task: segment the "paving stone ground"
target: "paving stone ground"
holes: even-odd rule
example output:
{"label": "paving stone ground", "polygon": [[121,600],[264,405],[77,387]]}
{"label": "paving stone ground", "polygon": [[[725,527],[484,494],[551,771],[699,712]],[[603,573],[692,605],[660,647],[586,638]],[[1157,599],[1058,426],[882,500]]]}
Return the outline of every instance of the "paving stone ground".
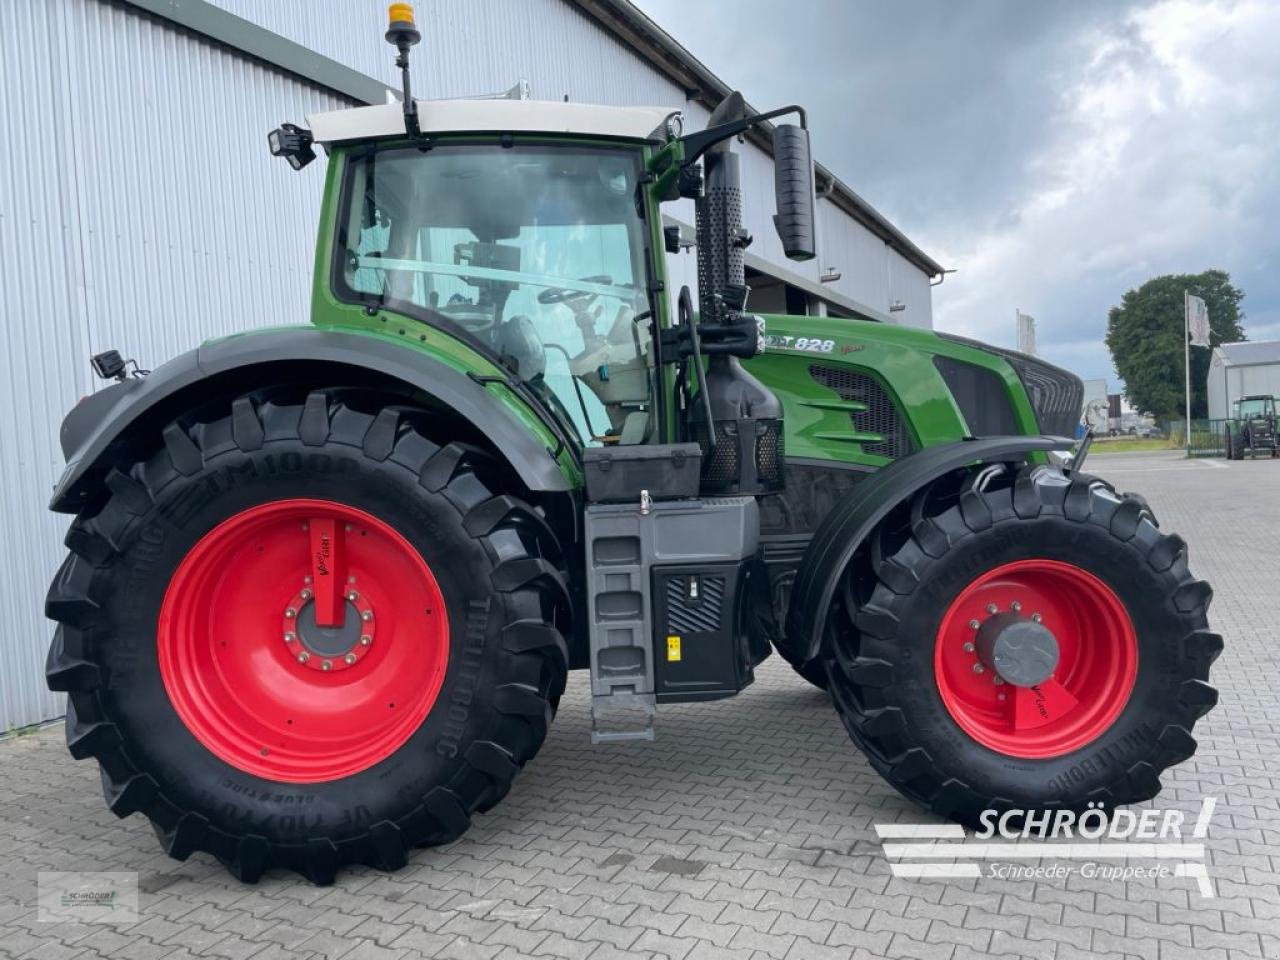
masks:
{"label": "paving stone ground", "polygon": [[[871,824],[926,819],[882,782],[848,741],[825,698],[771,658],[744,695],[715,704],[662,708],[655,743],[591,747],[583,676],[575,673],[551,735],[505,801],[457,843],[416,853],[407,868],[390,876],[364,869],[346,871],[332,888],[314,888],[294,875],[270,875],[255,886],[241,886],[203,854],[181,864],[160,854],[148,825],[139,816],[118,822],[102,805],[96,767],[69,759],[58,726],[0,742],[0,956],[31,958],[272,958],[543,957],[592,958],[649,955],[680,960],[911,957],[937,959],[997,956],[1227,960],[1280,956],[1280,648],[1280,462],[1184,462],[1173,455],[1094,455],[1092,469],[1148,497],[1164,526],[1189,540],[1194,571],[1217,588],[1211,619],[1228,644],[1212,675],[1222,702],[1196,729],[1201,751],[1166,776],[1161,804],[1195,812],[1206,794],[1219,797],[1205,856],[1217,896],[1203,897],[1192,880],[1130,881],[903,880],[892,877]],[[137,871],[141,893],[139,922],[120,926],[37,922],[34,885],[39,871]]]}

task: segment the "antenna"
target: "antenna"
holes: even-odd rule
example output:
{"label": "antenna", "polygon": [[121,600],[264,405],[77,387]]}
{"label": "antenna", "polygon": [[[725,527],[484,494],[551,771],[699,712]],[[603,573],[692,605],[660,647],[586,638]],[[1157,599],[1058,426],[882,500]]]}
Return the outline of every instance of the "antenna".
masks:
{"label": "antenna", "polygon": [[389,26],[384,38],[397,48],[398,54],[395,64],[401,71],[403,108],[406,130],[410,136],[416,137],[420,135],[416,103],[412,97],[409,66],[409,52],[411,47],[419,43],[422,37],[415,24],[413,6],[409,3],[391,3],[388,9]]}

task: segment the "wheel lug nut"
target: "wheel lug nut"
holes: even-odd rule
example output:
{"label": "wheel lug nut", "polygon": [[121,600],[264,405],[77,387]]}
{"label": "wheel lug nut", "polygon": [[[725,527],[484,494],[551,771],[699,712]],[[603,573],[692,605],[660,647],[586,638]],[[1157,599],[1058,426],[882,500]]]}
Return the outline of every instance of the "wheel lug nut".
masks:
{"label": "wheel lug nut", "polygon": [[364,611],[361,615],[361,620],[368,621],[372,620],[373,616],[372,611]]}
{"label": "wheel lug nut", "polygon": [[355,653],[347,653],[344,657],[344,661],[349,665],[355,663],[357,659]]}
{"label": "wheel lug nut", "polygon": [[1011,608],[1014,613],[1018,612],[1022,609],[1022,605],[1019,601],[1015,601],[1011,604]]}
{"label": "wheel lug nut", "polygon": [[1042,621],[1042,616],[1039,612],[1031,614],[1031,620],[1038,623]]}
{"label": "wheel lug nut", "polygon": [[312,591],[309,589],[303,589],[300,594],[300,595],[303,600],[307,600],[311,599],[312,595]]}
{"label": "wheel lug nut", "polygon": [[975,630],[979,629],[981,625],[979,620],[975,619],[971,619],[968,624],[971,629]]}
{"label": "wheel lug nut", "polygon": [[290,607],[286,609],[285,614],[286,618],[292,619],[297,616],[297,612],[295,608]]}
{"label": "wheel lug nut", "polygon": [[986,609],[989,614],[994,614],[998,612],[998,606],[994,603],[989,603],[986,608]]}
{"label": "wheel lug nut", "polygon": [[993,677],[993,683],[996,685],[1001,685],[1005,683],[1005,682],[1001,676],[997,675]]}
{"label": "wheel lug nut", "polygon": [[332,668],[332,662],[329,659],[323,660],[321,666],[323,670],[327,671]]}
{"label": "wheel lug nut", "polygon": [[304,575],[304,583],[308,584],[312,583],[312,575]]}
{"label": "wheel lug nut", "polygon": [[308,662],[310,658],[310,654],[304,651],[304,652],[299,653],[297,658],[299,662],[304,664]]}
{"label": "wheel lug nut", "polygon": [[974,663],[972,669],[975,674],[980,674],[984,672],[984,666],[980,663]]}
{"label": "wheel lug nut", "polygon": [[352,590],[347,593],[346,598],[348,601],[355,602],[359,599],[359,595],[356,591]]}
{"label": "wheel lug nut", "polygon": [[359,642],[363,646],[369,646],[371,643],[371,637],[368,635],[362,635]]}
{"label": "wheel lug nut", "polygon": [[292,632],[286,632],[284,635],[284,641],[287,643],[293,643],[296,639],[296,634]]}
{"label": "wheel lug nut", "polygon": [[974,652],[975,648],[974,644],[970,642],[963,643],[963,650],[968,653]]}

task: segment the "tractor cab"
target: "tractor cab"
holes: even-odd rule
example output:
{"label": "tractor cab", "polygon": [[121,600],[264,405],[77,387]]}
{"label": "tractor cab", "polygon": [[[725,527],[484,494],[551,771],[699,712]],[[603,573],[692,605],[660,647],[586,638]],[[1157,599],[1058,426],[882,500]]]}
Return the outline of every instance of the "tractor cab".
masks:
{"label": "tractor cab", "polygon": [[[331,272],[325,280],[338,301],[404,315],[453,336],[488,357],[528,387],[545,415],[554,417],[579,446],[644,443],[654,438],[659,424],[653,415],[657,373],[649,253],[651,239],[644,190],[646,136],[662,128],[670,110],[632,109],[605,122],[601,108],[555,103],[419,102],[419,137],[407,142],[400,110],[372,107],[309,118],[316,137],[335,149],[340,169]],[[355,123],[363,137],[354,143],[342,139]],[[579,131],[577,138],[554,134],[556,130]],[[373,113],[368,123],[350,114]]]}
{"label": "tractor cab", "polygon": [[1242,421],[1246,420],[1272,418],[1276,417],[1276,399],[1271,396],[1258,395],[1239,398],[1233,404],[1233,419]]}
{"label": "tractor cab", "polygon": [[[398,48],[404,88],[401,102],[311,115],[306,129],[287,124],[270,135],[271,150],[299,168],[312,160],[318,143],[331,154],[312,314],[317,327],[367,326],[367,317],[408,317],[490,363],[580,467],[594,448],[659,447],[696,442],[706,492],[752,495],[781,488],[781,406],[775,396],[739,364],[763,349],[763,321],[747,313],[743,250],[752,240],[742,227],[739,174],[731,140],[768,121],[794,113],[801,123],[774,126],[778,233],[788,257],[807,260],[814,255],[813,175],[804,110],[794,106],[749,116],[740,94],[725,98],[705,130],[685,135],[678,109],[501,100],[416,101],[409,84],[408,53],[419,37],[411,21],[393,21],[386,38]],[[686,289],[678,299],[682,316],[673,317],[666,288],[661,203],[692,198],[698,229],[699,311]],[[619,469],[611,493],[662,495],[659,487],[618,485]],[[672,451],[653,450],[651,459],[666,460]]]}

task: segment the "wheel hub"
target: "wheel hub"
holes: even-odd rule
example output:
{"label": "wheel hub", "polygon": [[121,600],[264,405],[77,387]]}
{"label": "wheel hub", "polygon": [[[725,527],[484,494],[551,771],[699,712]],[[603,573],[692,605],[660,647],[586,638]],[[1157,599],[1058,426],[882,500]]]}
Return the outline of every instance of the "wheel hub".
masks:
{"label": "wheel hub", "polygon": [[1059,662],[1060,652],[1056,637],[1051,630],[1042,623],[1012,612],[997,614],[984,621],[976,633],[975,650],[980,661],[1007,683],[1022,687],[1031,687],[1042,683],[1053,674]]}
{"label": "wheel hub", "polygon": [[940,699],[957,726],[984,746],[1009,756],[1035,758],[1061,756],[1093,742],[1107,730],[1123,710],[1135,682],[1138,660],[1136,633],[1125,606],[1107,584],[1079,565],[1058,560],[1038,558],[1012,561],[985,571],[960,590],[941,618],[935,643],[934,673]]}
{"label": "wheel hub", "polygon": [[320,623],[319,611],[310,588],[305,587],[289,601],[284,610],[282,622],[282,638],[295,662],[302,667],[323,672],[334,672],[352,668],[370,652],[374,642],[375,626],[372,604],[354,588],[354,576],[349,581],[341,617],[332,626]]}

